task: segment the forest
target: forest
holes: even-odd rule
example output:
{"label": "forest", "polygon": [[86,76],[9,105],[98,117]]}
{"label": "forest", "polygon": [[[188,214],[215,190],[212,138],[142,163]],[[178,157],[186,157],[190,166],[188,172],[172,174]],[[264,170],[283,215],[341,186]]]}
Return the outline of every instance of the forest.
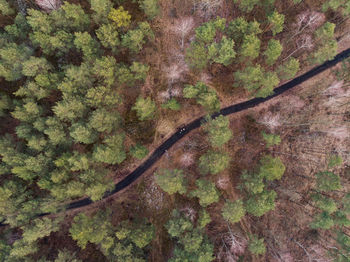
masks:
{"label": "forest", "polygon": [[[166,262],[261,262],[265,261],[278,262],[350,262],[350,57],[287,91],[244,111],[228,115],[220,115],[220,109],[256,98],[264,99],[273,95],[276,88],[326,62],[350,47],[350,0],[41,0],[0,0],[0,262]],[[175,132],[187,132],[148,167],[139,178],[116,192],[115,185],[126,180],[135,169],[142,168]],[[202,116],[199,128],[186,130],[186,124]],[[80,201],[89,201],[84,206],[69,206]]]}

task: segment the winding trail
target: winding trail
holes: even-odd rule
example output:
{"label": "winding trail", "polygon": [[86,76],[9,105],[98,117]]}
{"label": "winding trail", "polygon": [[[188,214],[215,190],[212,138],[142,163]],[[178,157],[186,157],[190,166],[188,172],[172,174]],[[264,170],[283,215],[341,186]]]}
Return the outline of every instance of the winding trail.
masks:
{"label": "winding trail", "polygon": [[[275,89],[273,94],[265,98],[256,98],[240,103],[229,106],[212,115],[213,118],[223,114],[224,116],[243,111],[247,109],[252,108],[273,98],[282,94],[287,91],[335,65],[350,56],[350,48],[335,56],[335,58],[320,65],[284,84]],[[137,180],[140,176],[157,162],[163,154],[177,142],[193,130],[200,127],[201,123],[204,119],[204,117],[199,117],[188,124],[178,129],[179,130],[161,144],[151,155],[151,156],[126,177],[116,184],[113,190],[105,193],[102,199],[105,199],[124,189]],[[92,204],[93,202],[89,197],[84,199],[72,202],[66,206],[66,210],[74,209],[86,206]],[[38,217],[49,215],[49,213],[38,214]],[[0,223],[0,227],[7,224]]]}

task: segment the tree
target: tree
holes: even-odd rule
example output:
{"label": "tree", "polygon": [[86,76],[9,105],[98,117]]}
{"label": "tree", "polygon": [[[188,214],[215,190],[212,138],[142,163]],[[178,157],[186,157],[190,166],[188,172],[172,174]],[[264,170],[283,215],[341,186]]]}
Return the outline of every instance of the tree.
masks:
{"label": "tree", "polygon": [[135,110],[138,117],[141,121],[150,119],[154,118],[154,114],[156,110],[156,106],[155,102],[152,101],[150,97],[144,98],[141,96],[139,96],[136,101],[134,107],[133,105],[132,110]]}
{"label": "tree", "polygon": [[[343,164],[343,160],[341,156],[336,154],[332,154],[329,159],[328,163],[328,167],[331,168],[336,167],[334,166],[339,166]],[[0,107],[1,109],[1,105]]]}
{"label": "tree", "polygon": [[19,80],[22,76],[22,67],[23,63],[29,58],[32,53],[31,49],[23,45],[18,45],[14,43],[10,43],[3,46],[0,50],[0,76],[5,78],[6,81],[14,81]]}
{"label": "tree", "polygon": [[78,49],[82,50],[83,54],[86,59],[91,59],[95,57],[98,53],[99,48],[98,46],[98,42],[94,39],[91,36],[88,32],[80,33],[82,32],[75,32],[74,35],[75,37],[74,44]]}
{"label": "tree", "polygon": [[201,229],[205,228],[207,224],[209,224],[211,222],[211,218],[209,213],[204,209],[202,209],[199,214],[199,216],[197,222],[197,227],[199,227]]}
{"label": "tree", "polygon": [[0,12],[1,12],[3,16],[4,15],[6,16],[15,14],[15,10],[14,9],[10,7],[9,3],[5,0],[0,0]]}
{"label": "tree", "polygon": [[240,55],[247,58],[254,59],[258,57],[260,53],[260,49],[261,41],[256,35],[252,34],[247,34],[249,35],[244,35],[243,40],[243,42],[240,48]]}
{"label": "tree", "polygon": [[103,47],[108,48],[110,48],[116,55],[118,52],[118,47],[120,44],[119,34],[117,30],[117,26],[115,24],[109,23],[107,24],[102,24],[96,31],[97,38],[99,39]]}
{"label": "tree", "polygon": [[219,111],[220,107],[220,102],[215,91],[211,89],[206,85],[202,82],[198,82],[195,86],[191,85],[185,85],[185,87],[183,91],[183,96],[186,98],[195,98],[198,104],[202,105],[206,110],[210,112],[213,111]]}
{"label": "tree", "polygon": [[99,108],[92,112],[89,118],[89,122],[88,125],[94,129],[99,132],[105,132],[110,133],[118,127],[121,121],[121,118],[118,112],[110,112],[105,109],[101,108],[102,109]]}
{"label": "tree", "polygon": [[97,133],[85,123],[81,122],[77,122],[72,125],[70,129],[70,136],[78,143],[91,144],[95,142],[98,137]]}
{"label": "tree", "polygon": [[290,58],[283,64],[278,67],[277,70],[279,77],[283,80],[287,80],[293,78],[299,70],[300,66],[299,60],[296,59],[292,57],[293,58]]}
{"label": "tree", "polygon": [[252,194],[253,195],[263,192],[265,185],[263,179],[259,174],[249,173],[246,171],[244,171],[241,176],[242,184],[242,188],[246,190],[248,194]]}
{"label": "tree", "polygon": [[237,200],[233,202],[229,201],[226,202],[222,210],[222,215],[225,220],[231,223],[235,223],[240,221],[243,216],[244,216],[246,211],[245,210],[242,200]]}
{"label": "tree", "polygon": [[209,119],[208,123],[205,124],[204,128],[207,133],[208,133],[209,139],[210,142],[213,147],[220,147],[222,146],[229,141],[232,137],[232,132],[229,126],[230,122],[228,118],[222,115],[221,115],[213,119]]}
{"label": "tree", "polygon": [[179,104],[175,98],[171,98],[171,99],[166,102],[167,103],[162,104],[162,106],[163,108],[177,111],[181,109],[181,105]]}
{"label": "tree", "polygon": [[253,9],[255,5],[259,4],[259,0],[232,0],[235,2],[233,3],[238,3],[239,5],[239,7],[242,11],[247,12],[251,12]]}
{"label": "tree", "polygon": [[147,222],[147,220],[142,220],[144,221],[140,221],[134,225],[132,230],[131,231],[129,236],[128,236],[133,243],[139,248],[143,248],[149,244],[152,240],[154,236],[154,229],[153,225]]}
{"label": "tree", "polygon": [[148,18],[151,19],[155,18],[160,12],[160,8],[158,4],[158,0],[139,0],[139,4],[141,9],[142,9]]}
{"label": "tree", "polygon": [[225,36],[224,35],[219,43],[215,42],[208,46],[208,55],[215,63],[219,63],[225,65],[223,66],[227,66],[231,64],[236,55],[236,53],[234,50],[234,41],[231,39],[229,39]]}
{"label": "tree", "polygon": [[52,220],[48,218],[44,218],[42,219],[35,219],[30,225],[24,226],[22,228],[23,232],[22,236],[22,240],[27,243],[32,243],[41,238],[48,236],[53,232],[57,232],[59,230],[59,226],[60,220]]}
{"label": "tree", "polygon": [[2,117],[6,115],[6,111],[12,108],[12,103],[10,97],[5,94],[1,93],[0,96],[0,117]]}
{"label": "tree", "polygon": [[70,252],[69,250],[65,249],[61,250],[59,250],[57,258],[53,261],[56,262],[82,262],[82,260],[76,258],[76,256],[74,252]]}
{"label": "tree", "polygon": [[199,165],[200,173],[204,175],[209,174],[207,173],[213,174],[217,174],[221,172],[228,167],[230,160],[230,158],[228,154],[223,152],[210,150],[205,154],[203,155],[199,158]]}
{"label": "tree", "polygon": [[271,190],[272,191],[268,191],[264,190],[263,192],[258,194],[252,195],[249,199],[245,201],[245,207],[247,212],[255,216],[259,217],[263,215],[267,212],[274,209],[275,208],[275,204],[274,202],[277,195],[275,191]]}
{"label": "tree", "polygon": [[315,193],[317,194],[313,194],[312,199],[316,206],[317,207],[324,211],[325,211],[330,214],[334,213],[338,208],[334,200],[330,198],[319,193]]}
{"label": "tree", "polygon": [[128,11],[124,10],[123,6],[121,6],[117,9],[111,8],[111,10],[108,16],[108,18],[114,22],[117,26],[118,27],[127,27],[130,25],[131,21],[131,16]]}
{"label": "tree", "polygon": [[61,23],[64,27],[70,31],[79,32],[87,31],[88,28],[90,24],[90,19],[89,15],[84,12],[83,8],[79,5],[73,4],[68,3],[66,0],[57,13],[54,12],[53,12],[49,14],[55,15],[57,14],[57,17],[54,17],[56,23]]}
{"label": "tree", "polygon": [[148,155],[149,151],[147,148],[139,144],[137,144],[130,149],[130,153],[134,158],[138,159],[142,159],[146,157]]}
{"label": "tree", "polygon": [[207,50],[204,44],[195,41],[191,43],[190,47],[186,49],[186,61],[190,67],[199,70],[205,69],[209,61],[209,56],[208,58]]}
{"label": "tree", "polygon": [[334,222],[332,218],[329,213],[325,212],[323,212],[316,215],[316,216],[310,225],[312,227],[310,228],[317,229],[319,228],[324,229],[329,229],[333,227],[334,226]]}
{"label": "tree", "polygon": [[105,23],[108,21],[108,16],[113,6],[112,2],[109,0],[90,0],[91,8],[95,13],[92,16],[96,24],[100,24]]}
{"label": "tree", "polygon": [[197,197],[199,198],[199,202],[201,206],[206,207],[211,204],[216,202],[219,200],[220,194],[215,185],[215,184],[209,181],[202,179],[200,179],[196,181],[197,190],[196,188],[194,191],[190,192],[190,196],[193,197]]}
{"label": "tree", "polygon": [[273,158],[272,156],[268,155],[266,156],[265,156],[260,160],[260,164],[259,175],[260,176],[268,180],[280,180],[282,177],[285,171],[285,167],[283,163],[279,157]]}
{"label": "tree", "polygon": [[276,11],[275,11],[270,15],[268,17],[268,21],[270,24],[273,35],[274,36],[278,33],[282,32],[283,30],[283,26],[285,17],[284,15],[279,13]]}
{"label": "tree", "polygon": [[185,251],[189,252],[190,253],[198,251],[200,247],[203,240],[203,235],[199,229],[194,229],[194,230],[186,232],[184,234],[179,240],[179,241],[183,246]]}
{"label": "tree", "polygon": [[123,133],[118,133],[120,134],[115,134],[107,137],[103,140],[104,144],[96,145],[95,145],[92,157],[95,161],[110,164],[118,164],[122,163],[125,159],[126,158],[126,154],[124,150],[123,144],[125,136]]}
{"label": "tree", "polygon": [[173,210],[172,213],[172,217],[165,225],[165,227],[170,235],[170,236],[174,237],[178,237],[185,232],[190,231],[193,229],[193,226],[191,221],[183,215],[177,210]]}
{"label": "tree", "polygon": [[91,217],[88,216],[83,213],[76,215],[73,220],[74,221],[69,230],[71,237],[77,242],[78,246],[84,249],[88,242],[98,244],[109,235],[110,235],[113,229],[112,224],[107,220],[108,214],[100,211]]}
{"label": "tree", "polygon": [[242,86],[248,90],[249,91],[253,91],[258,89],[261,85],[262,80],[264,76],[263,72],[260,65],[255,65],[257,66],[250,66],[246,67],[243,71],[238,71],[234,73],[234,77],[236,82],[233,86]]}
{"label": "tree", "polygon": [[153,32],[150,26],[147,22],[141,22],[136,29],[132,30],[128,30],[128,32],[122,36],[122,46],[129,49],[132,53],[137,53],[142,50],[143,46],[146,42],[146,39],[153,40],[154,36]]}
{"label": "tree", "polygon": [[327,171],[323,172],[320,172],[316,173],[316,178],[317,190],[325,192],[328,192],[334,190],[339,190],[341,187],[340,181],[340,177],[337,175],[331,172]]}
{"label": "tree", "polygon": [[249,22],[243,17],[239,17],[229,22],[227,29],[227,34],[238,43],[239,42],[243,39],[245,35],[257,35],[261,33],[262,33],[259,22],[255,21],[256,20]]}
{"label": "tree", "polygon": [[265,243],[264,245],[264,240],[263,238],[259,239],[258,236],[254,235],[251,235],[249,239],[248,248],[251,253],[255,255],[261,255],[265,254],[266,250]]}
{"label": "tree", "polygon": [[170,170],[166,169],[162,169],[155,174],[155,178],[156,184],[160,186],[160,188],[169,194],[179,193],[181,194],[185,194],[187,190],[187,185],[186,181],[185,176],[182,170],[176,169]]}
{"label": "tree", "polygon": [[29,59],[24,62],[23,61],[23,66],[22,71],[23,75],[30,77],[33,77],[40,73],[44,73],[49,71],[52,67],[50,63],[44,58],[43,57],[39,58],[40,57],[35,57],[31,56]]}
{"label": "tree", "polygon": [[269,65],[273,65],[281,54],[283,48],[279,41],[274,39],[270,39],[268,43],[268,46],[264,54],[266,57],[266,63]]}
{"label": "tree", "polygon": [[274,146],[275,145],[279,145],[281,143],[281,139],[279,135],[272,134],[268,134],[263,131],[262,133],[263,139],[264,139],[266,143],[266,147],[269,148]]}
{"label": "tree", "polygon": [[312,54],[310,58],[310,62],[314,64],[319,64],[332,59],[336,56],[337,52],[338,45],[336,40],[328,40],[325,44],[317,48]]}

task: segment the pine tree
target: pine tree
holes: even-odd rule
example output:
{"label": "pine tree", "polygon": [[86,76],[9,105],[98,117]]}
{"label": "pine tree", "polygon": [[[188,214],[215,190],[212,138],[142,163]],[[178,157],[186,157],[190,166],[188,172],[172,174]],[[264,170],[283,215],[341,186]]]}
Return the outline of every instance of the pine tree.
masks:
{"label": "pine tree", "polygon": [[272,156],[268,155],[263,157],[260,161],[260,165],[259,176],[271,181],[272,180],[280,180],[282,177],[285,171],[285,167],[283,163],[279,157],[273,158]]}
{"label": "pine tree", "polygon": [[140,7],[144,12],[149,19],[154,19],[160,12],[160,8],[158,4],[158,0],[139,0]]}
{"label": "pine tree", "polygon": [[1,12],[3,16],[4,15],[6,16],[15,14],[15,10],[14,9],[10,7],[9,3],[5,0],[0,0],[0,12]]}
{"label": "pine tree", "polygon": [[212,120],[213,119],[209,119],[208,124],[207,122],[204,126],[205,131],[208,133],[209,139],[210,142],[213,147],[220,147],[227,143],[232,137],[232,132],[229,127],[230,123],[228,117],[226,117],[222,115],[221,115],[216,118]]}
{"label": "pine tree", "polygon": [[108,16],[108,18],[114,22],[117,26],[118,27],[127,27],[130,25],[131,21],[131,16],[128,11],[124,10],[123,6],[121,6],[117,9],[111,8],[111,10]]}
{"label": "pine tree", "polygon": [[176,169],[170,170],[166,169],[162,169],[155,174],[155,179],[156,183],[160,186],[160,188],[169,194],[179,193],[181,194],[185,194],[187,190],[187,186],[186,182],[185,175],[182,170]]}
{"label": "pine tree", "polygon": [[275,208],[275,204],[274,202],[277,195],[275,191],[267,191],[265,190],[261,193],[253,195],[248,199],[245,202],[245,207],[248,213],[249,213],[255,216],[259,217],[263,215],[267,212],[274,209]]}
{"label": "pine tree", "polygon": [[316,176],[317,190],[325,192],[328,192],[333,190],[337,190],[341,188],[340,179],[341,178],[337,175],[331,172],[327,171],[323,172],[320,172],[316,173]]}
{"label": "pine tree", "polygon": [[90,1],[91,7],[91,11],[92,9],[95,13],[92,16],[95,22],[95,23],[99,24],[106,23],[108,20],[108,16],[113,6],[113,3],[109,0],[92,0]]}
{"label": "pine tree", "polygon": [[219,201],[220,194],[215,185],[215,184],[209,181],[202,179],[200,179],[196,181],[197,190],[196,188],[194,191],[190,192],[190,196],[193,197],[197,197],[199,198],[199,202],[201,206],[206,207],[211,204]]}
{"label": "pine tree", "polygon": [[278,67],[277,70],[279,77],[283,80],[287,80],[293,78],[299,70],[300,67],[299,60],[296,59],[292,57],[293,58],[288,59],[287,62],[286,62]]}
{"label": "pine tree", "polygon": [[265,254],[266,250],[265,243],[264,245],[264,240],[263,238],[259,239],[258,236],[254,235],[251,235],[249,239],[248,248],[251,253],[255,255],[261,255]]}
{"label": "pine tree", "polygon": [[283,30],[284,21],[285,17],[284,15],[279,13],[276,11],[275,11],[270,15],[268,16],[268,20],[271,26],[271,30],[274,36],[278,33],[282,32]]}
{"label": "pine tree", "polygon": [[117,29],[118,29],[116,25],[111,23],[107,23],[109,24],[102,24],[96,31],[97,38],[99,39],[102,46],[106,48],[110,48],[113,52],[113,53],[117,54],[119,50],[117,49],[120,45],[119,33],[118,33]]}
{"label": "pine tree", "polygon": [[281,143],[281,139],[279,135],[272,134],[268,134],[263,131],[262,133],[263,139],[264,139],[266,143],[266,147],[269,148],[274,146],[275,145],[279,145]]}
{"label": "pine tree", "polygon": [[154,114],[156,110],[156,106],[155,102],[152,101],[150,97],[144,98],[141,96],[139,96],[136,101],[134,107],[133,105],[132,110],[135,110],[139,119],[139,120],[143,121],[144,120],[148,120],[154,118]]}
{"label": "pine tree", "polygon": [[146,147],[139,144],[137,144],[130,149],[130,153],[134,158],[138,159],[142,159],[146,157],[148,155],[149,151]]}
{"label": "pine tree", "polygon": [[264,54],[266,57],[266,63],[269,65],[273,65],[281,54],[283,48],[279,41],[274,39],[270,39],[272,40],[269,40],[267,49],[264,53]]}
{"label": "pine tree", "polygon": [[212,174],[217,174],[221,172],[228,167],[230,160],[230,159],[229,155],[223,152],[209,150],[206,154],[202,155],[199,159],[199,167],[201,174],[205,175],[209,173]]}
{"label": "pine tree", "polygon": [[235,223],[240,221],[243,216],[244,216],[246,211],[245,210],[242,200],[237,200],[233,202],[229,201],[226,202],[222,210],[222,215],[225,220],[231,223]]}

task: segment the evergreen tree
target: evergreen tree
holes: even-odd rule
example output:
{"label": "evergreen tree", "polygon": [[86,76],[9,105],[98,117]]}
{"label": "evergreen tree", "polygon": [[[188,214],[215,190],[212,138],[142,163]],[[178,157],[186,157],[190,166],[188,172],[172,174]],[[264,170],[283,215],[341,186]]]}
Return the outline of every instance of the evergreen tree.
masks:
{"label": "evergreen tree", "polygon": [[258,57],[260,53],[260,48],[261,42],[259,38],[255,35],[251,34],[244,35],[243,42],[240,48],[240,55],[247,58],[254,59]]}
{"label": "evergreen tree", "polygon": [[15,14],[15,10],[14,9],[10,7],[9,2],[8,4],[7,0],[0,0],[0,10],[1,14],[7,16]]}
{"label": "evergreen tree", "polygon": [[341,178],[337,175],[331,172],[327,171],[323,172],[320,172],[316,173],[316,176],[317,190],[325,192],[328,192],[333,190],[337,190],[341,188],[340,179]]}
{"label": "evergreen tree", "polygon": [[139,144],[137,144],[130,149],[130,153],[134,158],[138,159],[142,159],[146,157],[148,155],[149,151],[147,148]]}
{"label": "evergreen tree", "polygon": [[328,197],[318,193],[312,196],[312,199],[317,207],[324,211],[325,211],[330,214],[334,213],[337,209],[337,205],[336,205],[335,201]]}
{"label": "evergreen tree", "polygon": [[269,134],[268,134],[263,131],[262,133],[263,139],[264,139],[266,143],[266,147],[269,148],[274,146],[275,145],[279,145],[281,143],[281,139],[279,135]]}
{"label": "evergreen tree", "polygon": [[317,214],[313,221],[312,222],[310,226],[312,227],[310,228],[317,229],[319,228],[324,229],[329,229],[333,227],[334,225],[334,221],[330,215],[330,214],[326,212],[322,212],[322,213]]}
{"label": "evergreen tree", "polygon": [[248,194],[252,194],[253,195],[263,192],[265,185],[263,179],[259,174],[249,173],[246,171],[244,171],[241,176],[242,182],[242,188],[246,190]]}
{"label": "evergreen tree", "polygon": [[220,102],[215,91],[211,89],[203,83],[202,82],[198,82],[195,86],[191,85],[185,85],[185,87],[183,91],[183,96],[186,98],[195,98],[198,104],[202,105],[206,110],[210,112],[213,111],[219,111],[220,107]]}
{"label": "evergreen tree", "polygon": [[99,39],[103,47],[108,48],[110,48],[116,55],[118,52],[118,48],[120,45],[119,33],[118,33],[116,24],[109,23],[107,24],[102,24],[96,31],[97,38]]}
{"label": "evergreen tree", "polygon": [[268,180],[280,180],[283,175],[285,171],[285,167],[283,163],[280,158],[276,157],[276,159],[269,155],[263,157],[260,161],[260,165],[259,176],[260,176],[267,179]]}
{"label": "evergreen tree", "polygon": [[108,18],[114,22],[117,26],[118,27],[127,27],[130,25],[131,21],[131,16],[128,11],[124,10],[123,6],[121,6],[117,9],[111,8],[111,10],[108,16]]}
{"label": "evergreen tree", "polygon": [[244,216],[246,211],[245,210],[242,200],[237,200],[233,202],[229,201],[226,202],[222,210],[222,215],[225,220],[230,222],[231,223],[235,223],[240,221],[243,216]]}
{"label": "evergreen tree", "polygon": [[270,15],[268,16],[268,20],[270,24],[273,35],[274,36],[278,33],[282,32],[283,31],[284,19],[285,19],[284,15],[279,13],[276,11],[275,11]]}
{"label": "evergreen tree", "polygon": [[215,42],[208,46],[208,55],[211,59],[213,62],[217,63],[222,64],[225,66],[227,66],[231,64],[236,55],[236,53],[234,50],[234,41],[231,39],[229,39],[225,36],[224,35],[219,43],[215,43]]}
{"label": "evergreen tree", "polygon": [[156,110],[156,106],[155,102],[152,101],[150,97],[144,98],[141,96],[139,96],[136,101],[134,107],[133,105],[132,110],[135,110],[139,119],[139,120],[143,121],[144,120],[148,120],[154,118],[154,114]]}
{"label": "evergreen tree", "polygon": [[238,3],[239,5],[239,7],[242,11],[247,12],[251,12],[255,6],[255,5],[259,4],[259,0],[232,0],[235,2],[233,3]]}
{"label": "evergreen tree", "polygon": [[158,0],[139,0],[140,7],[144,12],[149,19],[152,19],[156,17],[160,12],[160,8],[158,4]]}
{"label": "evergreen tree", "polygon": [[166,169],[162,169],[155,174],[155,179],[156,183],[160,186],[160,188],[169,194],[179,193],[181,194],[185,194],[187,190],[187,185],[185,177],[185,175],[182,170],[176,169],[170,170]]}
{"label": "evergreen tree", "polygon": [[260,255],[265,254],[266,250],[265,243],[264,245],[264,240],[263,238],[259,239],[258,236],[254,235],[252,235],[249,240],[248,247],[249,251],[253,254],[256,255]]}
{"label": "evergreen tree", "polygon": [[272,40],[269,40],[267,49],[264,53],[264,54],[266,57],[266,63],[269,65],[273,65],[281,54],[283,48],[279,41],[274,39],[270,39]]}
{"label": "evergreen tree", "polygon": [[267,212],[274,209],[275,208],[275,204],[274,202],[277,195],[275,191],[266,191],[264,190],[263,192],[258,194],[252,195],[249,199],[245,201],[245,207],[248,213],[249,213],[255,216],[259,217],[263,215]]}
{"label": "evergreen tree", "polygon": [[278,67],[277,70],[279,77],[283,80],[287,80],[293,78],[299,70],[300,67],[299,60],[296,59],[292,57],[293,58],[288,59],[287,62],[286,62]]}
{"label": "evergreen tree", "polygon": [[230,123],[228,117],[226,117],[222,115],[221,115],[214,119],[209,119],[208,123],[205,124],[204,128],[208,134],[210,143],[214,147],[220,147],[222,146],[229,141],[232,137],[232,132],[229,127]]}
{"label": "evergreen tree", "polygon": [[98,137],[97,133],[93,130],[86,124],[83,122],[77,122],[72,125],[70,129],[70,135],[74,140],[75,142],[79,143],[90,144],[94,143],[97,139]]}
{"label": "evergreen tree", "polygon": [[90,0],[91,8],[95,13],[92,16],[95,22],[95,23],[99,24],[106,23],[108,20],[108,16],[113,6],[113,3],[109,0]]}
{"label": "evergreen tree", "polygon": [[199,202],[201,206],[206,207],[211,204],[219,201],[220,194],[215,185],[215,184],[209,181],[202,179],[200,179],[196,181],[197,190],[196,188],[194,191],[190,192],[190,196],[193,197],[197,197],[199,198]]}
{"label": "evergreen tree", "polygon": [[204,209],[202,209],[199,214],[199,216],[197,222],[197,226],[201,229],[207,227],[205,226],[211,222],[211,218],[209,213]]}
{"label": "evergreen tree", "polygon": [[163,108],[177,111],[181,109],[181,105],[179,104],[175,98],[171,98],[171,99],[166,102],[167,103],[162,104],[162,106]]}
{"label": "evergreen tree", "polygon": [[209,173],[212,174],[217,174],[221,172],[228,167],[230,160],[230,158],[228,154],[222,152],[210,150],[205,154],[203,155],[199,158],[199,167],[201,174],[205,175]]}
{"label": "evergreen tree", "polygon": [[172,213],[172,217],[165,225],[165,227],[170,235],[170,236],[174,237],[178,237],[185,232],[190,231],[193,229],[193,226],[191,221],[183,215],[177,210],[173,210]]}

